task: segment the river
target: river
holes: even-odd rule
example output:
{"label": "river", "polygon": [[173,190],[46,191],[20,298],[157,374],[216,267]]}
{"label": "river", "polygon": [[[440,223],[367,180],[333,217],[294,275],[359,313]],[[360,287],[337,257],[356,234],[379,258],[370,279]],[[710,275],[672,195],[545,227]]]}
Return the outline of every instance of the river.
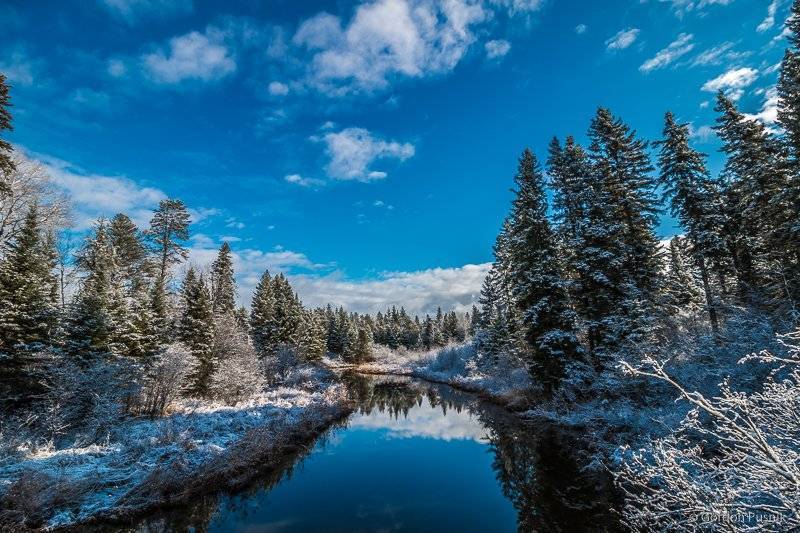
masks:
{"label": "river", "polygon": [[179,531],[237,532],[440,531],[468,532],[537,531],[612,531],[618,528],[611,508],[611,493],[607,478],[587,474],[582,467],[585,458],[579,438],[550,424],[526,422],[498,407],[451,388],[403,378],[347,375],[346,380],[351,393],[358,401],[359,408],[348,420],[321,437],[309,453],[288,460],[285,469],[259,480],[242,493],[210,495],[188,506],[150,516],[129,530],[146,532]]}

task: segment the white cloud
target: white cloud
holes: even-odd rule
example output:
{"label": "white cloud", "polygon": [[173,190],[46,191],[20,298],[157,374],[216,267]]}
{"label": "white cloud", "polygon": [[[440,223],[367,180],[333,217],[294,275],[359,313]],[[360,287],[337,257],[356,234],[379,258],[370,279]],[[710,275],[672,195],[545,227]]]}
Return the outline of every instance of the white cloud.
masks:
{"label": "white cloud", "polygon": [[737,52],[732,49],[735,43],[729,42],[725,42],[721,44],[706,50],[701,53],[694,58],[691,63],[693,67],[698,66],[717,65],[725,62],[729,62],[739,60],[749,55],[749,52]]}
{"label": "white cloud", "polygon": [[471,413],[468,409],[461,410],[449,409],[446,415],[439,409],[431,409],[429,400],[423,397],[424,407],[413,406],[403,417],[397,417],[389,410],[373,410],[370,414],[361,413],[355,415],[348,420],[349,427],[373,429],[385,429],[388,438],[399,438],[423,437],[446,441],[457,440],[472,440],[478,442],[487,442],[487,431]]}
{"label": "white cloud", "polygon": [[324,181],[317,179],[304,177],[298,174],[292,174],[285,176],[284,180],[289,183],[297,185],[304,187],[314,187],[324,185]]}
{"label": "white cloud", "polygon": [[274,96],[286,96],[289,92],[289,88],[286,84],[277,81],[273,81],[269,84],[268,89],[269,93]]}
{"label": "white cloud", "polygon": [[127,73],[127,69],[126,65],[124,61],[120,59],[110,59],[107,63],[107,73],[111,76],[115,78],[119,78],[124,77]]}
{"label": "white cloud", "polygon": [[664,68],[679,58],[690,52],[694,47],[693,38],[692,34],[681,33],[676,39],[665,48],[661,50],[653,57],[644,62],[639,68],[640,72],[647,73],[653,70]]}
{"label": "white cloud", "polygon": [[145,17],[152,16],[163,17],[191,13],[193,9],[193,4],[192,0],[101,0],[103,5],[115,15],[131,23]]}
{"label": "white cloud", "polygon": [[3,55],[7,55],[9,61],[0,61],[0,70],[12,84],[24,86],[28,86],[33,85],[35,78],[35,68],[33,63],[24,51],[17,49],[10,53],[6,51]]}
{"label": "white cloud", "polygon": [[415,152],[413,144],[394,141],[387,141],[374,137],[368,130],[361,128],[348,128],[338,132],[326,133],[322,138],[326,144],[326,153],[330,157],[330,161],[326,168],[328,175],[334,179],[343,180],[369,181],[386,178],[387,172],[370,170],[372,163],[379,159],[396,159],[403,161],[413,156]]}
{"label": "white cloud", "polygon": [[509,52],[511,48],[511,44],[506,40],[491,40],[485,43],[485,48],[488,59],[492,59],[505,56]]}
{"label": "white cloud", "polygon": [[54,184],[60,188],[70,197],[74,213],[74,229],[81,231],[92,227],[93,223],[100,217],[108,218],[118,213],[126,213],[139,225],[143,227],[148,224],[154,210],[160,201],[167,198],[164,192],[155,188],[142,186],[124,176],[108,176],[89,173],[65,161],[39,154],[32,154],[44,167],[53,179]]}
{"label": "white cloud", "polygon": [[219,30],[209,27],[205,33],[195,31],[170,39],[168,52],[163,49],[142,56],[143,65],[151,78],[158,83],[171,84],[177,84],[186,80],[212,81],[221,79],[233,73],[236,69],[237,65],[230,51],[223,42],[224,35]]}
{"label": "white cloud", "polygon": [[723,90],[730,99],[737,100],[742,96],[745,88],[753,83],[758,77],[758,70],[747,67],[736,69],[732,69],[711,80],[707,81],[702,87],[702,91],[713,92]]}
{"label": "white cloud", "polygon": [[544,4],[544,0],[490,0],[490,3],[502,7],[506,9],[510,15],[524,14],[540,10]]}
{"label": "white cloud", "polygon": [[578,24],[575,28],[575,33],[579,35],[580,35],[584,34],[588,29],[588,25],[581,23],[583,24]]}
{"label": "white cloud", "polygon": [[777,123],[777,116],[779,99],[777,89],[774,85],[765,91],[765,100],[760,111],[755,114],[745,114],[746,117],[752,120],[757,120],[768,126]]}
{"label": "white cloud", "polygon": [[756,28],[758,32],[764,32],[770,29],[774,26],[775,22],[775,18],[778,6],[778,0],[773,0],[768,7],[768,11],[767,15],[763,21]]}
{"label": "white cloud", "polygon": [[359,5],[348,25],[343,26],[341,19],[327,13],[321,13],[302,23],[294,36],[295,44],[303,46],[313,52],[308,69],[308,82],[317,88],[332,95],[344,94],[356,90],[369,91],[385,87],[391,78],[400,77],[418,78],[432,74],[450,71],[459,63],[476,39],[473,27],[489,18],[490,14],[481,3],[453,0],[438,2],[426,0],[376,0]]}
{"label": "white cloud", "polygon": [[477,300],[483,280],[491,265],[487,263],[453,268],[436,268],[412,272],[389,272],[382,274],[379,279],[358,281],[349,280],[339,272],[321,276],[303,274],[291,276],[291,282],[305,303],[312,306],[322,306],[328,303],[344,306],[353,311],[373,313],[393,305],[403,306],[412,314],[434,312],[439,305],[444,309],[469,310]]}
{"label": "white cloud", "polygon": [[711,5],[716,5],[725,6],[730,4],[734,0],[659,0],[662,2],[670,2],[674,11],[678,16],[682,16],[694,10],[699,10]]}
{"label": "white cloud", "polygon": [[690,136],[695,139],[699,140],[701,142],[708,142],[711,138],[715,136],[715,132],[712,126],[707,125],[703,125],[697,128],[690,124]]}
{"label": "white cloud", "polygon": [[616,34],[607,40],[605,43],[607,50],[613,51],[626,49],[634,43],[638,37],[641,29],[635,28],[622,29]]}

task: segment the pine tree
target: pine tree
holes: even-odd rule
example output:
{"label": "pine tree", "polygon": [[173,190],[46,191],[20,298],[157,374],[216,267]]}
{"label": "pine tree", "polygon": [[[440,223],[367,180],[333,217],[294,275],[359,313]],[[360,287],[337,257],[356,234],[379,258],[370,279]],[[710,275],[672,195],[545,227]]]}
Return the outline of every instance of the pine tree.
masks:
{"label": "pine tree", "polygon": [[656,144],[660,147],[659,159],[660,181],[665,193],[665,199],[670,200],[671,211],[684,227],[691,246],[690,251],[695,263],[700,271],[709,319],[714,335],[718,335],[719,327],[717,298],[712,289],[710,269],[716,272],[721,286],[725,287],[728,257],[723,232],[725,224],[719,188],[710,178],[705,165],[705,156],[689,147],[689,125],[676,123],[673,114],[669,112],[665,115],[664,138]]}
{"label": "pine tree", "polygon": [[235,302],[236,292],[231,249],[228,243],[224,242],[221,247],[217,257],[212,264],[211,271],[212,302],[214,313],[219,314],[233,314],[235,310]]}
{"label": "pine tree", "polygon": [[285,276],[280,272],[272,281],[273,285],[272,289],[275,296],[275,327],[278,344],[293,345],[297,342],[297,332],[301,319],[303,310],[302,305]]}
{"label": "pine tree", "polygon": [[29,210],[19,235],[11,245],[7,255],[0,262],[0,384],[0,393],[3,398],[30,396],[36,392],[36,376],[32,366],[32,357],[34,352],[52,342],[57,324],[58,314],[58,301],[55,278],[53,274],[55,259],[52,240],[44,237],[39,226],[38,209],[34,203]]}
{"label": "pine tree", "polygon": [[158,267],[157,278],[162,286],[166,288],[170,266],[179,263],[188,257],[188,250],[182,245],[189,237],[190,216],[182,201],[174,199],[161,200],[150,222],[150,227],[147,233],[151,243],[152,252],[156,255]]}
{"label": "pine tree", "polygon": [[521,156],[515,181],[517,188],[510,218],[508,253],[510,257],[510,282],[514,304],[518,311],[525,344],[521,354],[528,365],[532,376],[542,384],[546,393],[551,393],[558,385],[563,375],[565,364],[577,357],[580,351],[576,331],[576,317],[570,306],[567,284],[560,269],[560,261],[557,255],[556,241],[548,220],[543,177],[536,158],[531,151],[526,149]]}
{"label": "pine tree", "polygon": [[182,288],[182,313],[178,329],[181,342],[190,350],[197,363],[192,373],[188,378],[189,382],[188,392],[193,395],[200,396],[207,395],[215,367],[213,358],[215,333],[214,326],[214,317],[210,293],[202,275],[197,276],[192,267],[187,271]]}
{"label": "pine tree", "polygon": [[[14,171],[16,167],[10,156],[12,151],[12,147],[10,143],[0,137],[0,196],[8,192],[10,188],[7,183],[7,175]],[[6,82],[7,78],[0,72],[0,133],[13,130],[12,121],[12,117],[9,109],[12,105],[10,100],[9,87]]]}
{"label": "pine tree", "polygon": [[777,118],[779,123],[785,131],[786,139],[796,174],[800,173],[800,0],[794,0],[791,10],[791,15],[786,22],[786,26],[789,31],[788,38],[791,45],[785,52],[781,63],[779,79],[777,86],[778,100],[778,109]]}
{"label": "pine tree", "polygon": [[760,122],[747,119],[738,110],[732,101],[720,91],[715,110],[720,114],[715,129],[722,142],[722,151],[728,155],[723,174],[726,181],[726,201],[727,217],[726,234],[728,245],[736,271],[740,297],[744,302],[759,305],[765,303],[767,293],[776,286],[782,287],[785,273],[772,271],[771,264],[782,265],[787,259],[796,261],[798,254],[792,235],[796,230],[797,213],[786,199],[787,192],[792,190],[788,159],[785,148]]}
{"label": "pine tree", "polygon": [[148,252],[139,230],[130,218],[123,214],[117,214],[111,220],[108,228],[109,238],[114,250],[119,269],[126,285],[131,289],[144,283],[149,272]]}
{"label": "pine tree", "polygon": [[421,336],[421,344],[426,350],[430,350],[434,346],[435,328],[435,324],[434,320],[429,316],[431,315],[426,315],[423,325],[423,328]]}
{"label": "pine tree", "polygon": [[658,204],[645,143],[620,120],[613,117],[609,111],[601,108],[592,121],[589,132],[591,143],[589,155],[591,178],[587,183],[591,191],[587,196],[586,222],[575,248],[575,257],[571,261],[581,283],[574,296],[580,304],[582,317],[586,327],[590,351],[595,355],[595,365],[600,367],[623,343],[649,341],[655,334],[650,318],[655,315],[661,268],[659,245],[654,233]]}
{"label": "pine tree", "polygon": [[690,244],[686,238],[676,236],[669,241],[669,248],[666,278],[664,284],[664,290],[666,298],[666,303],[672,310],[672,315],[677,315],[681,313],[693,313],[700,307],[703,300],[703,291],[696,281],[690,259],[692,253]]}
{"label": "pine tree", "polygon": [[361,323],[357,327],[357,334],[352,356],[354,362],[359,363],[370,361],[372,359],[373,347],[373,338],[370,329],[365,324]]}
{"label": "pine tree", "polygon": [[302,319],[299,326],[297,346],[299,355],[302,360],[306,362],[313,362],[320,361],[326,352],[327,334],[324,314],[311,311],[304,311]]}
{"label": "pine tree", "polygon": [[120,272],[106,222],[101,219],[97,224],[94,234],[88,238],[84,247],[78,256],[78,265],[86,275],[69,313],[67,328],[67,351],[86,360],[96,357],[113,356],[127,356],[141,352]]}
{"label": "pine tree", "polygon": [[264,357],[273,354],[277,346],[276,305],[276,300],[273,289],[272,278],[269,271],[265,271],[256,287],[252,298],[250,320],[250,328],[254,346],[260,357]]}

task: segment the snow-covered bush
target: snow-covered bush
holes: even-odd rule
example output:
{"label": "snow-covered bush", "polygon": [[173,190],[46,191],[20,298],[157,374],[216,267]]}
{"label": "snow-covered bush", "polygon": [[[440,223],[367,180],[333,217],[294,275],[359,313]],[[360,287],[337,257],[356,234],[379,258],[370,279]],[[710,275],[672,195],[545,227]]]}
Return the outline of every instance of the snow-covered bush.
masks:
{"label": "snow-covered bush", "polygon": [[143,382],[136,407],[136,411],[151,417],[164,416],[172,403],[179,398],[183,390],[187,376],[191,373],[196,364],[196,360],[188,348],[181,344],[176,343],[168,346],[166,350],[159,354],[147,372]]}
{"label": "snow-covered bush", "polygon": [[248,336],[238,325],[233,317],[220,317],[215,324],[215,335],[213,349],[215,368],[211,381],[211,391],[213,396],[231,405],[235,404],[256,394],[262,390],[265,382],[263,369]]}
{"label": "snow-covered bush", "polygon": [[800,361],[800,328],[793,333],[780,337],[786,353],[778,355],[766,351],[743,358],[740,364],[754,360],[777,365],[760,390],[748,393],[735,391],[727,380],[721,383],[719,397],[708,398],[699,392],[688,390],[667,373],[662,363],[650,358],[637,368],[623,363],[624,370],[629,374],[654,378],[669,384],[693,407],[678,430],[664,438],[652,441],[646,448],[635,452],[622,448],[624,459],[618,474],[618,482],[628,496],[623,517],[634,530],[701,529],[718,527],[735,531],[773,530],[786,531],[800,528]]}

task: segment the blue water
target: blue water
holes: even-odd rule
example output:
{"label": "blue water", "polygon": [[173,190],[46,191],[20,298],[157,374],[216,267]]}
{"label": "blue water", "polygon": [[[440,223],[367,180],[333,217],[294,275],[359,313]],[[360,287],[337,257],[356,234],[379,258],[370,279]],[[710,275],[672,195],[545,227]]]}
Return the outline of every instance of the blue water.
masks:
{"label": "blue water", "polygon": [[436,531],[471,532],[540,531],[614,531],[620,529],[613,513],[609,485],[584,470],[586,457],[580,436],[542,421],[529,423],[499,408],[452,389],[401,378],[381,378],[351,375],[343,378],[359,408],[345,423],[321,437],[310,452],[287,460],[285,471],[258,475],[250,487],[237,494],[210,494],[185,507],[160,512],[122,530],[144,532],[188,531],[207,532],[331,532]]}
{"label": "blue water", "polygon": [[421,405],[414,405],[406,415],[393,416],[374,410],[369,414],[357,414],[351,419],[349,428],[337,430],[325,444],[320,444],[291,477],[274,488],[251,496],[229,498],[231,511],[220,513],[210,524],[209,531],[398,531],[403,530],[499,531],[516,531],[516,512],[511,502],[505,498],[492,469],[493,458],[480,423],[467,412],[449,411],[446,415],[424,398]]}

